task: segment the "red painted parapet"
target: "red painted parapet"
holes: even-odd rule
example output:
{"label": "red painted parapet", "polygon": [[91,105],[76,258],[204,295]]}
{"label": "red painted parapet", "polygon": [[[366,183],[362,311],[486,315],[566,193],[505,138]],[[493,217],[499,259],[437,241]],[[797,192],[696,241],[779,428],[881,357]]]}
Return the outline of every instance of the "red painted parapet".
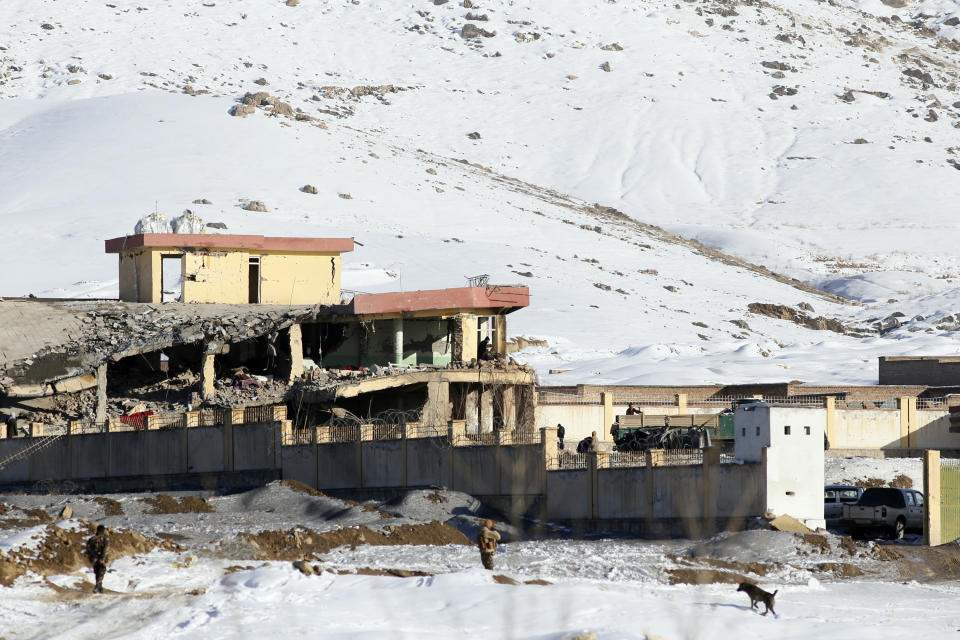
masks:
{"label": "red painted parapet", "polygon": [[258,235],[207,234],[163,234],[147,233],[114,238],[105,241],[105,253],[117,253],[138,248],[161,247],[229,249],[249,249],[286,252],[329,252],[342,253],[354,250],[354,239],[348,238],[267,237]]}
{"label": "red painted parapet", "polygon": [[515,309],[529,306],[529,289],[524,287],[490,285],[486,287],[463,287],[433,290],[372,294],[359,294],[354,297],[352,303],[352,313],[359,315],[425,311],[433,310],[478,309]]}

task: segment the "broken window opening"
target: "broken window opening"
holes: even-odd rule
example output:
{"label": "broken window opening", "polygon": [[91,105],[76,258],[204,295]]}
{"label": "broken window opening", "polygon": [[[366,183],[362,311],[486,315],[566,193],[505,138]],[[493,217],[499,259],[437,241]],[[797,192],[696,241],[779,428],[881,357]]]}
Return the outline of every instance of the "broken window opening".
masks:
{"label": "broken window opening", "polygon": [[183,255],[161,255],[161,302],[183,302],[182,291],[183,283],[182,279],[183,267]]}
{"label": "broken window opening", "polygon": [[251,255],[248,262],[248,303],[253,304],[259,304],[261,299],[261,260],[259,256],[255,257]]}

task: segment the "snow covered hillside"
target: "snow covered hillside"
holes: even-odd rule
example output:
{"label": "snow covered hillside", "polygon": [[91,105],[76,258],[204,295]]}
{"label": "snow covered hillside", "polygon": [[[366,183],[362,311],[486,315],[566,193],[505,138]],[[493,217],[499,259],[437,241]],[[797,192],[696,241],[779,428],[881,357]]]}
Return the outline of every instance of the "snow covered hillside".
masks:
{"label": "snow covered hillside", "polygon": [[[960,258],[951,249],[960,178],[960,92],[957,86],[958,2],[745,2],[587,1],[551,3],[510,0],[381,2],[338,0],[200,2],[4,0],[0,5],[0,218],[6,231],[0,294],[116,296],[116,263],[103,253],[102,239],[131,232],[137,218],[155,208],[172,216],[187,208],[238,233],[354,236],[365,245],[346,258],[345,288],[364,291],[461,285],[462,277],[488,272],[494,282],[530,285],[533,307],[511,317],[511,334],[547,339],[551,346],[529,349],[519,357],[537,366],[544,383],[604,382],[875,381],[877,355],[954,354]],[[854,337],[749,312],[751,303],[788,306],[816,325],[819,316],[839,318]],[[791,284],[791,277],[865,303],[846,305]],[[265,214],[240,209],[249,198],[266,202]],[[887,318],[883,336],[866,331]],[[695,239],[729,254],[720,254],[683,238]],[[749,262],[787,275],[778,279]]]}

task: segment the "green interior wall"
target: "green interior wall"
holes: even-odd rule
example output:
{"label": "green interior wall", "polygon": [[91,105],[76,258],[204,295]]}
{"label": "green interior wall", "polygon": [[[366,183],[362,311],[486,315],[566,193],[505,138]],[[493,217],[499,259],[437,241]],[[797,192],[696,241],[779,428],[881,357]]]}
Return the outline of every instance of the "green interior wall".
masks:
{"label": "green interior wall", "polygon": [[[342,340],[323,354],[323,367],[334,367],[384,365],[394,361],[394,324],[392,320],[373,321],[367,325],[365,349],[361,349],[364,330],[360,323],[346,324]],[[448,320],[430,319],[408,319],[403,322],[403,341],[404,347],[402,364],[407,365],[427,364],[443,366],[452,360],[452,335]]]}

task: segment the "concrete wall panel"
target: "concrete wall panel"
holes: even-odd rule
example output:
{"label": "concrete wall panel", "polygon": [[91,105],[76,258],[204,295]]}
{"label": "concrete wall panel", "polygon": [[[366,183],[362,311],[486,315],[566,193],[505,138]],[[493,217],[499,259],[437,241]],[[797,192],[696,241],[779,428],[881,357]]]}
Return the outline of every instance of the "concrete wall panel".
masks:
{"label": "concrete wall panel", "polygon": [[[5,482],[21,482],[30,480],[30,463],[29,459],[23,459],[7,464],[4,468],[0,469],[0,481]],[[16,439],[6,439],[0,440],[0,459],[5,459],[10,456],[14,455],[31,445],[31,439],[21,438]]]}
{"label": "concrete wall panel", "polygon": [[104,436],[91,434],[70,436],[70,444],[73,470],[72,477],[80,479],[105,477],[108,473],[108,448],[105,444]]}
{"label": "concrete wall panel", "polygon": [[351,442],[347,443],[334,443],[317,446],[318,489],[360,488],[360,461],[357,448],[357,443]]}
{"label": "concrete wall panel", "polygon": [[187,430],[187,442],[188,455],[187,464],[189,472],[215,472],[224,470],[224,446],[223,442],[225,427],[220,425],[213,427],[195,427]]}
{"label": "concrete wall panel", "polygon": [[137,475],[142,474],[145,468],[144,459],[146,448],[146,431],[132,431],[126,432],[111,433],[107,439],[110,447],[110,476],[115,477]]}
{"label": "concrete wall panel", "polygon": [[273,423],[261,423],[257,424],[233,425],[233,445],[234,471],[274,468],[275,464],[275,436]]}
{"label": "concrete wall panel", "polygon": [[499,471],[500,475],[500,493],[507,494],[541,494],[545,492],[544,480],[544,454],[541,445],[518,445],[516,446],[501,446]]}
{"label": "concrete wall panel", "polygon": [[552,519],[565,520],[587,519],[591,518],[591,505],[588,474],[587,470],[549,471],[546,475],[546,494],[547,516]]}
{"label": "concrete wall panel", "polygon": [[868,410],[864,409],[836,409],[834,423],[834,434],[830,444],[831,448],[899,448],[901,435],[900,424],[900,410],[891,409]]}
{"label": "concrete wall panel", "polygon": [[285,446],[282,450],[282,475],[284,479],[290,479],[300,481],[316,489],[316,474],[313,445],[300,445],[296,446]]}
{"label": "concrete wall panel", "polygon": [[186,461],[184,453],[184,434],[182,429],[175,429],[171,430],[153,430],[145,432],[148,439],[148,449],[145,471],[148,475],[161,475],[177,473],[183,473],[186,469]]}
{"label": "concrete wall panel", "polygon": [[494,495],[500,493],[498,483],[496,446],[470,446],[468,447],[454,447],[453,452],[453,489],[475,495]]}
{"label": "concrete wall panel", "polygon": [[419,438],[407,440],[407,486],[413,487],[422,486],[446,486],[450,484],[449,471],[450,449],[446,443],[446,438]]}
{"label": "concrete wall panel", "polygon": [[387,440],[383,441],[362,442],[362,486],[366,488],[395,487],[403,486],[402,472],[403,460],[403,442],[399,440]]}

